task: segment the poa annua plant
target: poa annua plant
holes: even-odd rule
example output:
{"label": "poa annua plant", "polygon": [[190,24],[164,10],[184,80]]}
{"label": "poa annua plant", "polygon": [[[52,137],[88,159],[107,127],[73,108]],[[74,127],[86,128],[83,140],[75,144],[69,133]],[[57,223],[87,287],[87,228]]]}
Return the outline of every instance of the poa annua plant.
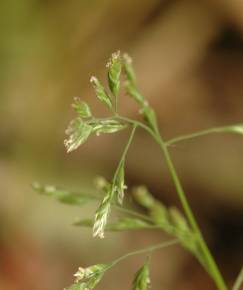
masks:
{"label": "poa annua plant", "polygon": [[[76,281],[65,290],[87,290],[94,289],[107,271],[121,261],[133,255],[142,254],[146,256],[144,264],[135,274],[132,286],[133,290],[147,290],[150,283],[149,271],[150,253],[176,244],[180,244],[195,257],[215,283],[216,289],[223,290],[229,289],[225,282],[217,265],[203,237],[200,229],[189,204],[171,157],[169,150],[170,145],[183,141],[213,133],[234,133],[243,135],[243,124],[239,124],[223,127],[212,128],[202,131],[182,136],[166,141],[162,138],[157,122],[156,113],[139,90],[136,80],[131,58],[127,54],[122,55],[118,52],[112,55],[107,65],[108,73],[108,82],[109,92],[101,82],[94,75],[90,80],[97,98],[110,110],[112,116],[103,118],[96,118],[87,104],[78,98],[74,99],[73,107],[77,113],[77,117],[71,121],[66,131],[68,137],[64,142],[68,153],[75,150],[87,140],[90,135],[95,134],[115,133],[121,130],[127,130],[131,132],[112,179],[108,181],[101,177],[96,180],[96,185],[101,195],[91,195],[71,192],[49,185],[45,186],[35,183],[34,188],[41,193],[55,197],[62,202],[81,206],[88,202],[101,201],[93,217],[77,221],[75,225],[93,228],[93,237],[104,238],[106,231],[121,231],[139,229],[160,230],[169,234],[173,239],[142,249],[135,250],[109,263],[103,264],[98,264],[84,268],[80,267],[74,275]],[[183,213],[174,207],[168,208],[153,196],[145,186],[139,186],[131,190],[134,202],[144,208],[143,212],[129,208],[123,205],[126,190],[125,171],[127,152],[133,140],[135,133],[138,128],[146,131],[157,144],[165,158],[166,163],[184,212]],[[118,110],[119,104],[119,95],[121,86],[124,86],[127,93],[139,106],[139,112],[143,120],[136,120],[120,115]],[[110,211],[114,208],[124,214],[114,222],[109,222]],[[243,269],[234,283],[232,290],[239,290],[243,279]]]}

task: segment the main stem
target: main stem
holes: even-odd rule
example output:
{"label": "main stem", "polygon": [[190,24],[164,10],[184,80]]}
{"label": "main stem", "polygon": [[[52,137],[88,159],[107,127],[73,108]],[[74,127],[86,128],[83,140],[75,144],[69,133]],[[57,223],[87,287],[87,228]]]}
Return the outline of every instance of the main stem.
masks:
{"label": "main stem", "polygon": [[204,239],[191,209],[187,200],[186,196],[175,168],[169,152],[159,133],[160,132],[156,132],[156,140],[164,154],[167,165],[177,191],[180,200],[186,215],[191,226],[197,236],[199,244],[204,255],[206,259],[206,262],[208,267],[208,271],[211,275],[215,282],[219,290],[227,290],[227,287],[213,257],[212,256]]}
{"label": "main stem", "polygon": [[204,239],[188,202],[183,188],[168,150],[167,145],[163,140],[157,127],[156,123],[153,130],[149,127],[141,122],[124,117],[116,116],[116,118],[142,128],[148,132],[159,145],[161,150],[163,153],[170,173],[183,208],[189,222],[194,232],[197,236],[200,247],[203,254],[204,255],[208,273],[209,273],[217,286],[218,290],[226,290],[228,289],[221,274],[217,265]]}

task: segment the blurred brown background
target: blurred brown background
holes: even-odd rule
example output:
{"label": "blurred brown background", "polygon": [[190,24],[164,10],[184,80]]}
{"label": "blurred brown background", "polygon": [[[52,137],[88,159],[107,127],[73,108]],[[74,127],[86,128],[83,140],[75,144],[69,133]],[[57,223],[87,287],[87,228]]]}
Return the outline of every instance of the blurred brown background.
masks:
{"label": "blurred brown background", "polygon": [[[91,1],[4,0],[0,4],[0,96],[0,139],[0,290],[57,290],[69,285],[78,266],[85,266],[99,262],[107,262],[131,249],[158,242],[165,237],[157,233],[145,232],[110,234],[102,241],[92,239],[90,231],[70,226],[75,218],[93,215],[94,207],[79,208],[66,206],[32,192],[30,184],[35,180],[74,189],[93,190],[92,180],[95,175],[100,174],[111,177],[124,143],[128,137],[126,132],[110,136],[92,137],[84,146],[74,153],[67,155],[63,145],[65,127],[73,115],[70,105],[73,96],[79,95],[90,104],[98,116],[106,112],[96,100],[89,84],[89,78],[93,73],[105,80],[105,63],[112,52],[118,49],[129,52],[133,58],[141,88],[158,113],[161,130],[165,138],[211,127],[243,122],[243,2],[235,0],[180,0]],[[178,144],[171,151],[191,204],[212,250],[229,285],[233,282],[243,261],[243,138],[239,136],[217,135]],[[127,185],[147,184],[154,194],[167,204],[179,204],[174,190],[159,151],[145,133],[139,132],[130,151],[127,167]],[[179,247],[174,247],[154,256],[152,270],[153,289],[215,289],[213,284],[195,260]],[[98,289],[129,289],[133,274],[143,261],[142,257],[131,259],[108,273]],[[138,108],[127,99],[122,102],[124,115],[136,117]]]}

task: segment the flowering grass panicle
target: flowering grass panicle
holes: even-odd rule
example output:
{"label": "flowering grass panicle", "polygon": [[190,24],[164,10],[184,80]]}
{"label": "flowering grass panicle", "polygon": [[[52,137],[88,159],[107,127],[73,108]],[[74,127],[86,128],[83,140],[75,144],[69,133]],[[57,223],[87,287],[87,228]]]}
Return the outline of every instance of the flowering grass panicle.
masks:
{"label": "flowering grass panicle", "polygon": [[[87,104],[75,96],[72,106],[77,115],[70,123],[66,131],[67,137],[64,142],[67,152],[75,150],[86,141],[91,134],[115,133],[131,127],[131,132],[115,171],[111,183],[102,178],[96,179],[96,186],[103,195],[93,195],[88,193],[67,191],[54,186],[44,186],[37,183],[33,183],[33,188],[40,193],[57,198],[60,202],[80,206],[90,202],[99,201],[99,205],[93,217],[79,220],[73,223],[77,226],[93,227],[93,237],[105,238],[105,231],[145,230],[162,230],[174,239],[128,253],[107,264],[99,264],[84,268],[80,267],[74,275],[76,280],[67,290],[89,290],[94,288],[102,279],[105,272],[121,261],[131,256],[141,254],[148,254],[179,243],[194,256],[213,280],[218,290],[225,290],[229,289],[205,241],[189,204],[184,190],[170,154],[170,145],[180,142],[214,133],[232,133],[243,135],[243,124],[235,124],[223,127],[216,127],[176,137],[166,141],[162,138],[158,124],[155,110],[150,106],[147,100],[139,90],[131,58],[126,54],[122,55],[118,52],[112,55],[107,65],[107,78],[109,93],[99,79],[93,76],[90,80],[95,92],[96,97],[108,108],[111,113],[110,117],[96,118]],[[183,212],[174,207],[168,207],[154,197],[145,186],[137,186],[127,193],[134,204],[138,204],[141,208],[130,206],[126,208],[126,194],[125,167],[129,148],[132,142],[137,128],[145,130],[155,142],[163,155],[177,194],[182,206]],[[118,99],[122,84],[125,88],[126,94],[138,103],[138,112],[143,116],[143,121],[131,119],[118,113]],[[132,285],[132,290],[147,290],[150,283],[148,259],[145,264],[136,272]],[[243,281],[243,269],[233,285],[232,290],[239,290]],[[112,209],[119,211],[121,215],[114,221],[108,221]]]}

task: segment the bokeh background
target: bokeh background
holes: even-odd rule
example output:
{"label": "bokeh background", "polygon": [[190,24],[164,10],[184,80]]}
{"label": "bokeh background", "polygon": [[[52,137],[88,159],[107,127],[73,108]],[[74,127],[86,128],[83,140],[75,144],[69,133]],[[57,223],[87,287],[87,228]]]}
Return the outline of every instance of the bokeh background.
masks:
{"label": "bokeh background", "polygon": [[[130,53],[133,57],[140,87],[157,112],[162,133],[165,138],[211,127],[243,122],[243,2],[235,0],[166,0],[132,0],[85,0],[54,1],[42,0],[3,0],[0,4],[0,122],[0,290],[57,290],[69,285],[78,266],[85,266],[101,262],[108,262],[129,250],[158,242],[168,237],[160,233],[144,231],[131,233],[108,234],[102,241],[91,238],[91,231],[72,226],[74,219],[94,215],[95,205],[82,208],[67,206],[33,192],[30,185],[34,180],[71,189],[92,192],[94,176],[102,174],[107,178],[111,177],[127,138],[127,132],[97,138],[93,137],[77,151],[67,155],[63,145],[64,131],[73,114],[70,106],[73,96],[79,96],[90,104],[98,116],[108,113],[96,100],[89,84],[89,77],[95,74],[105,81],[105,64],[111,53],[119,49]],[[229,285],[233,282],[243,261],[243,136],[216,135],[178,144],[170,149],[180,176],[205,236]],[[147,184],[151,191],[167,205],[179,204],[176,194],[158,149],[145,133],[139,131],[129,153],[126,176],[128,185]],[[174,247],[154,255],[152,262],[152,284],[154,289],[215,289],[213,284],[195,260],[180,247]],[[107,274],[97,289],[129,289],[134,273],[143,261],[142,256],[130,259]],[[122,102],[122,111],[128,116],[137,118],[137,106],[125,98]]]}

